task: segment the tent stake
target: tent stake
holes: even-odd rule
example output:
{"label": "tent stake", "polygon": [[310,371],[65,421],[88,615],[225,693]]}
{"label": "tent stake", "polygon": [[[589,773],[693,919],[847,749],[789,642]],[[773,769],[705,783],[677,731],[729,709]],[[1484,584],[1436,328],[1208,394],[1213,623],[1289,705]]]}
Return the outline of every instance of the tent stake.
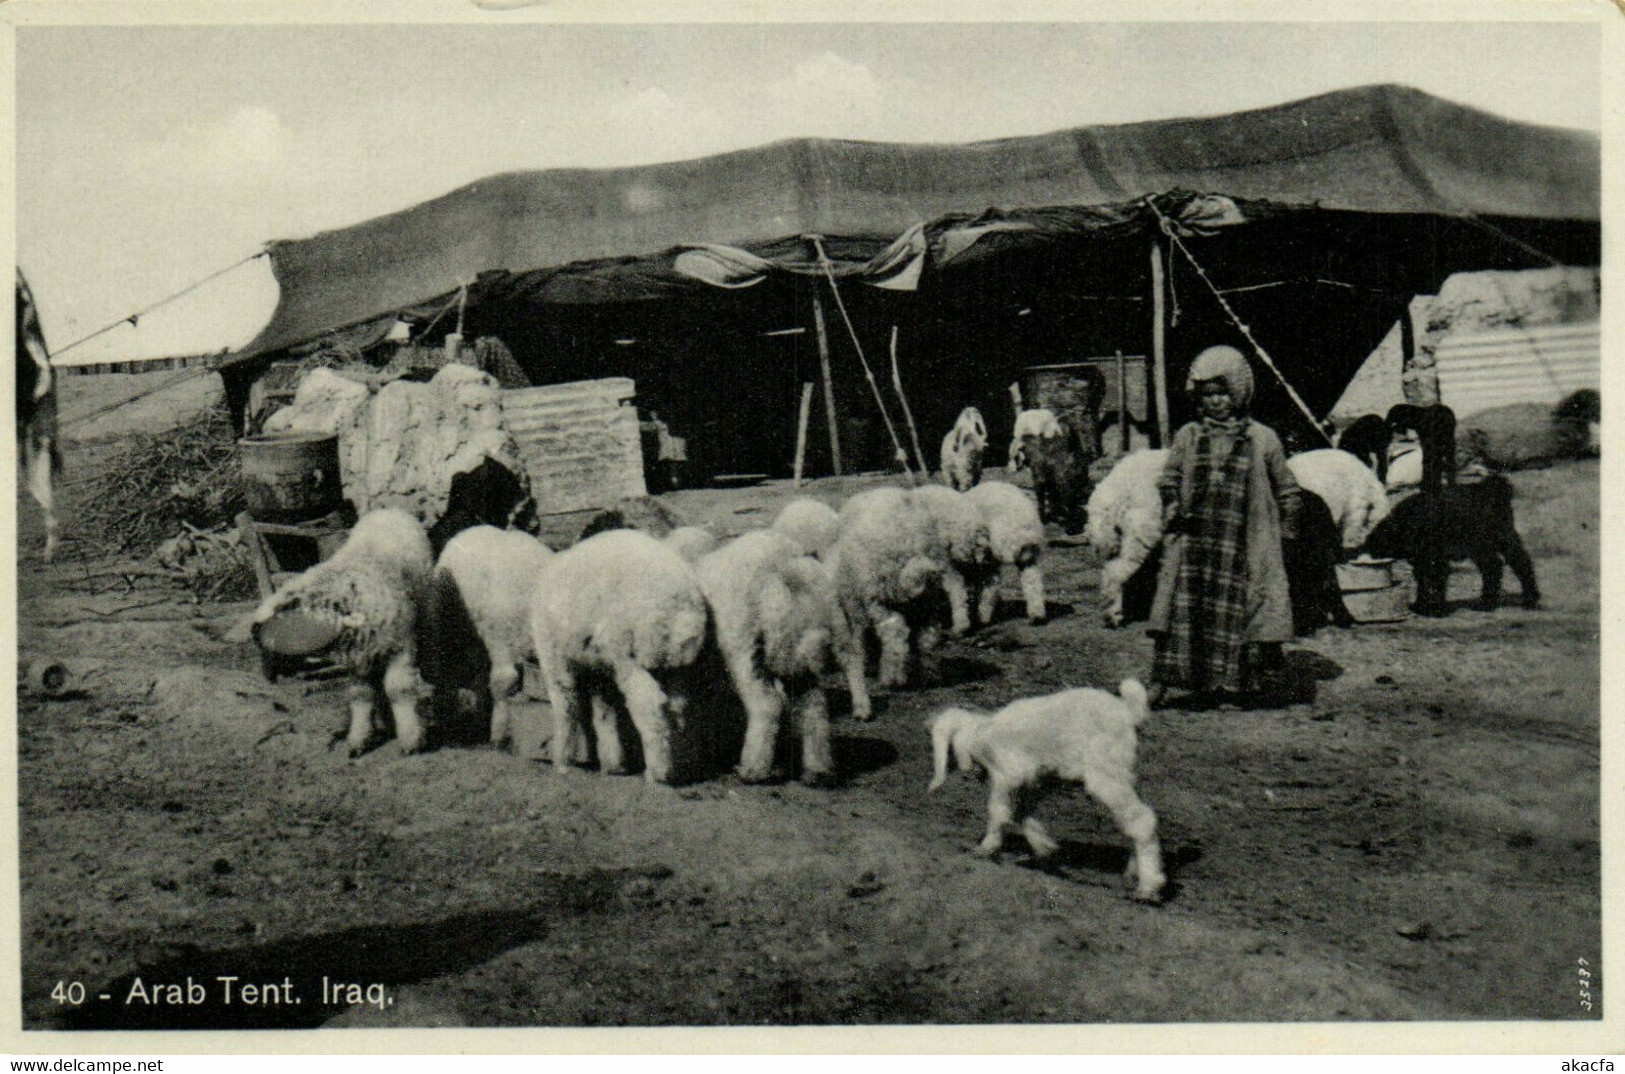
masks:
{"label": "tent stake", "polygon": [[929,480],[930,470],[922,451],[915,423],[901,383],[897,353],[898,327],[893,324],[890,339],[890,354],[894,389],[900,402],[909,428],[913,449],[921,470],[923,484]]}
{"label": "tent stake", "polygon": [[1153,377],[1158,436],[1157,447],[1166,447],[1170,441],[1168,395],[1165,346],[1166,324],[1164,272],[1160,239],[1153,232],[1150,245],[1150,262],[1153,320],[1152,329]]}
{"label": "tent stake", "polygon": [[804,471],[805,455],[812,397],[814,386],[813,382],[807,381],[803,383],[800,401],[794,462],[794,477],[793,488],[800,490]]}
{"label": "tent stake", "polygon": [[841,476],[843,472],[837,420],[837,413],[833,390],[829,346],[822,300],[815,280],[813,288],[813,308],[817,343],[819,352],[832,461],[832,471],[835,476]]}

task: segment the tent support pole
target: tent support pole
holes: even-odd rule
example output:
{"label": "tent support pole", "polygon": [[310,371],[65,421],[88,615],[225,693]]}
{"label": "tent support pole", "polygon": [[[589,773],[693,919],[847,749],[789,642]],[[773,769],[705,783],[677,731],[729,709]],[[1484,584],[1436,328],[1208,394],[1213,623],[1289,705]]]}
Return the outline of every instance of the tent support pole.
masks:
{"label": "tent support pole", "polygon": [[1115,363],[1117,383],[1118,413],[1118,421],[1120,432],[1121,453],[1128,454],[1131,444],[1127,398],[1126,361],[1121,349],[1117,349],[1115,355]]}
{"label": "tent support pole", "polygon": [[804,470],[806,446],[812,396],[814,389],[814,382],[808,381],[803,383],[799,409],[794,465],[794,480],[793,487],[798,490],[801,486]]}
{"label": "tent support pole", "polygon": [[1170,442],[1169,411],[1165,346],[1166,322],[1163,254],[1157,233],[1152,232],[1150,247],[1150,268],[1152,299],[1152,341],[1154,393],[1158,435],[1157,447],[1166,447]]}
{"label": "tent support pole", "polygon": [[836,404],[834,399],[829,346],[823,304],[816,279],[813,288],[813,309],[817,344],[819,353],[832,462],[832,471],[835,476],[841,476],[843,471],[838,429]]}
{"label": "tent support pole", "polygon": [[1404,389],[1406,385],[1414,383],[1416,348],[1415,322],[1412,316],[1410,301],[1401,306],[1398,318],[1400,329],[1402,357],[1401,376],[1402,391],[1409,403],[1411,392]]}

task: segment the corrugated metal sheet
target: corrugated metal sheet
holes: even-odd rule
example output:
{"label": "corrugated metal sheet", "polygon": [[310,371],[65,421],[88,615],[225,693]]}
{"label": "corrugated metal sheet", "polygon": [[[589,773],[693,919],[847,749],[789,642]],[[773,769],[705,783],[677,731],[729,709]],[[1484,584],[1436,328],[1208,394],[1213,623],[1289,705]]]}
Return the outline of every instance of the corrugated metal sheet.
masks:
{"label": "corrugated metal sheet", "polygon": [[635,407],[623,403],[634,395],[634,382],[626,377],[503,391],[502,396],[504,423],[517,443],[540,514],[551,514],[605,507],[625,496],[645,495],[639,426]]}
{"label": "corrugated metal sheet", "polygon": [[1493,407],[1522,402],[1555,402],[1581,388],[1600,389],[1600,323],[1503,330],[1447,338],[1435,351],[1441,400],[1462,418]]}

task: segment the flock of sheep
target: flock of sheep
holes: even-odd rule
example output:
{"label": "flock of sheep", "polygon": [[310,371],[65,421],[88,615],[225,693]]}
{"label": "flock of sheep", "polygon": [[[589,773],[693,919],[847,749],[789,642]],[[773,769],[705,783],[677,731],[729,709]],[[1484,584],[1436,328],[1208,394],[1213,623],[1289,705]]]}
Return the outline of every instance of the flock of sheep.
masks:
{"label": "flock of sheep", "polygon": [[[1162,511],[1156,484],[1168,452],[1141,450],[1118,459],[1082,505],[1091,461],[1052,413],[1029,410],[1018,417],[1010,464],[1032,468],[1035,497],[1008,482],[980,481],[987,433],[980,414],[968,407],[942,444],[942,484],[872,489],[853,496],[837,510],[809,498],[790,502],[770,525],[722,544],[707,530],[683,526],[660,538],[638,529],[608,528],[556,553],[527,533],[477,524],[451,536],[436,559],[419,520],[398,509],[377,510],[361,518],[341,550],[268,597],[254,616],[254,636],[266,653],[322,656],[353,671],[347,741],[352,756],[367,750],[386,702],[403,751],[424,746],[419,658],[447,645],[462,622],[489,656],[490,738],[500,745],[512,732],[511,706],[524,660],[536,659],[554,716],[549,748],[554,767],[595,764],[605,774],[642,770],[648,782],[675,783],[731,768],[745,781],[764,781],[786,767],[814,786],[835,779],[824,675],[843,673],[856,720],[871,718],[865,656],[869,634],[879,642],[876,681],[883,687],[905,684],[945,623],[956,636],[992,620],[1002,568],[1018,571],[1028,618],[1046,619],[1042,558],[1045,519],[1082,529],[1103,563],[1101,588],[1107,625],[1125,622],[1125,589],[1160,544]],[[950,707],[929,721],[937,788],[953,762],[985,771],[990,785],[988,829],[979,850],[996,854],[1007,827],[1019,827],[1038,857],[1057,846],[1030,813],[1031,789],[1047,777],[1078,781],[1106,806],[1135,846],[1128,872],[1138,898],[1155,901],[1165,884],[1153,813],[1134,793],[1135,728],[1147,715],[1145,690],[1131,678],[1116,693],[1087,688],[1021,700],[991,715]],[[1349,452],[1320,449],[1288,460],[1308,503],[1302,545],[1322,545],[1303,586],[1317,608],[1337,591],[1331,565],[1363,546],[1390,508],[1382,481]],[[449,713],[461,684],[442,672],[433,677],[433,712]]]}

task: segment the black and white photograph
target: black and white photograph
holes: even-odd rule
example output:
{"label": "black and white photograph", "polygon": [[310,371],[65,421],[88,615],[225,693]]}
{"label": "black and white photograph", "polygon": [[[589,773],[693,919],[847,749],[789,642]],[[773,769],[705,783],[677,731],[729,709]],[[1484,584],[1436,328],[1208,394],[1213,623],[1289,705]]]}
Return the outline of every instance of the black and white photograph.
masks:
{"label": "black and white photograph", "polygon": [[707,1048],[821,1051],[914,1050],[1086,1050],[1107,1031],[1119,1050],[1608,1050],[1604,893],[1603,623],[1604,161],[1615,152],[1605,85],[1622,14],[1608,3],[1270,9],[1090,7],[609,5],[486,0],[407,5],[11,2],[0,7],[12,46],[16,456],[10,493],[16,653],[4,878],[19,929],[0,969],[6,1048],[229,1049],[249,1029],[259,1050],[367,1051],[389,1029],[427,1050],[519,1049],[558,1050],[560,1029],[614,1029],[595,1048],[685,1050],[659,1030],[703,1028]]}

